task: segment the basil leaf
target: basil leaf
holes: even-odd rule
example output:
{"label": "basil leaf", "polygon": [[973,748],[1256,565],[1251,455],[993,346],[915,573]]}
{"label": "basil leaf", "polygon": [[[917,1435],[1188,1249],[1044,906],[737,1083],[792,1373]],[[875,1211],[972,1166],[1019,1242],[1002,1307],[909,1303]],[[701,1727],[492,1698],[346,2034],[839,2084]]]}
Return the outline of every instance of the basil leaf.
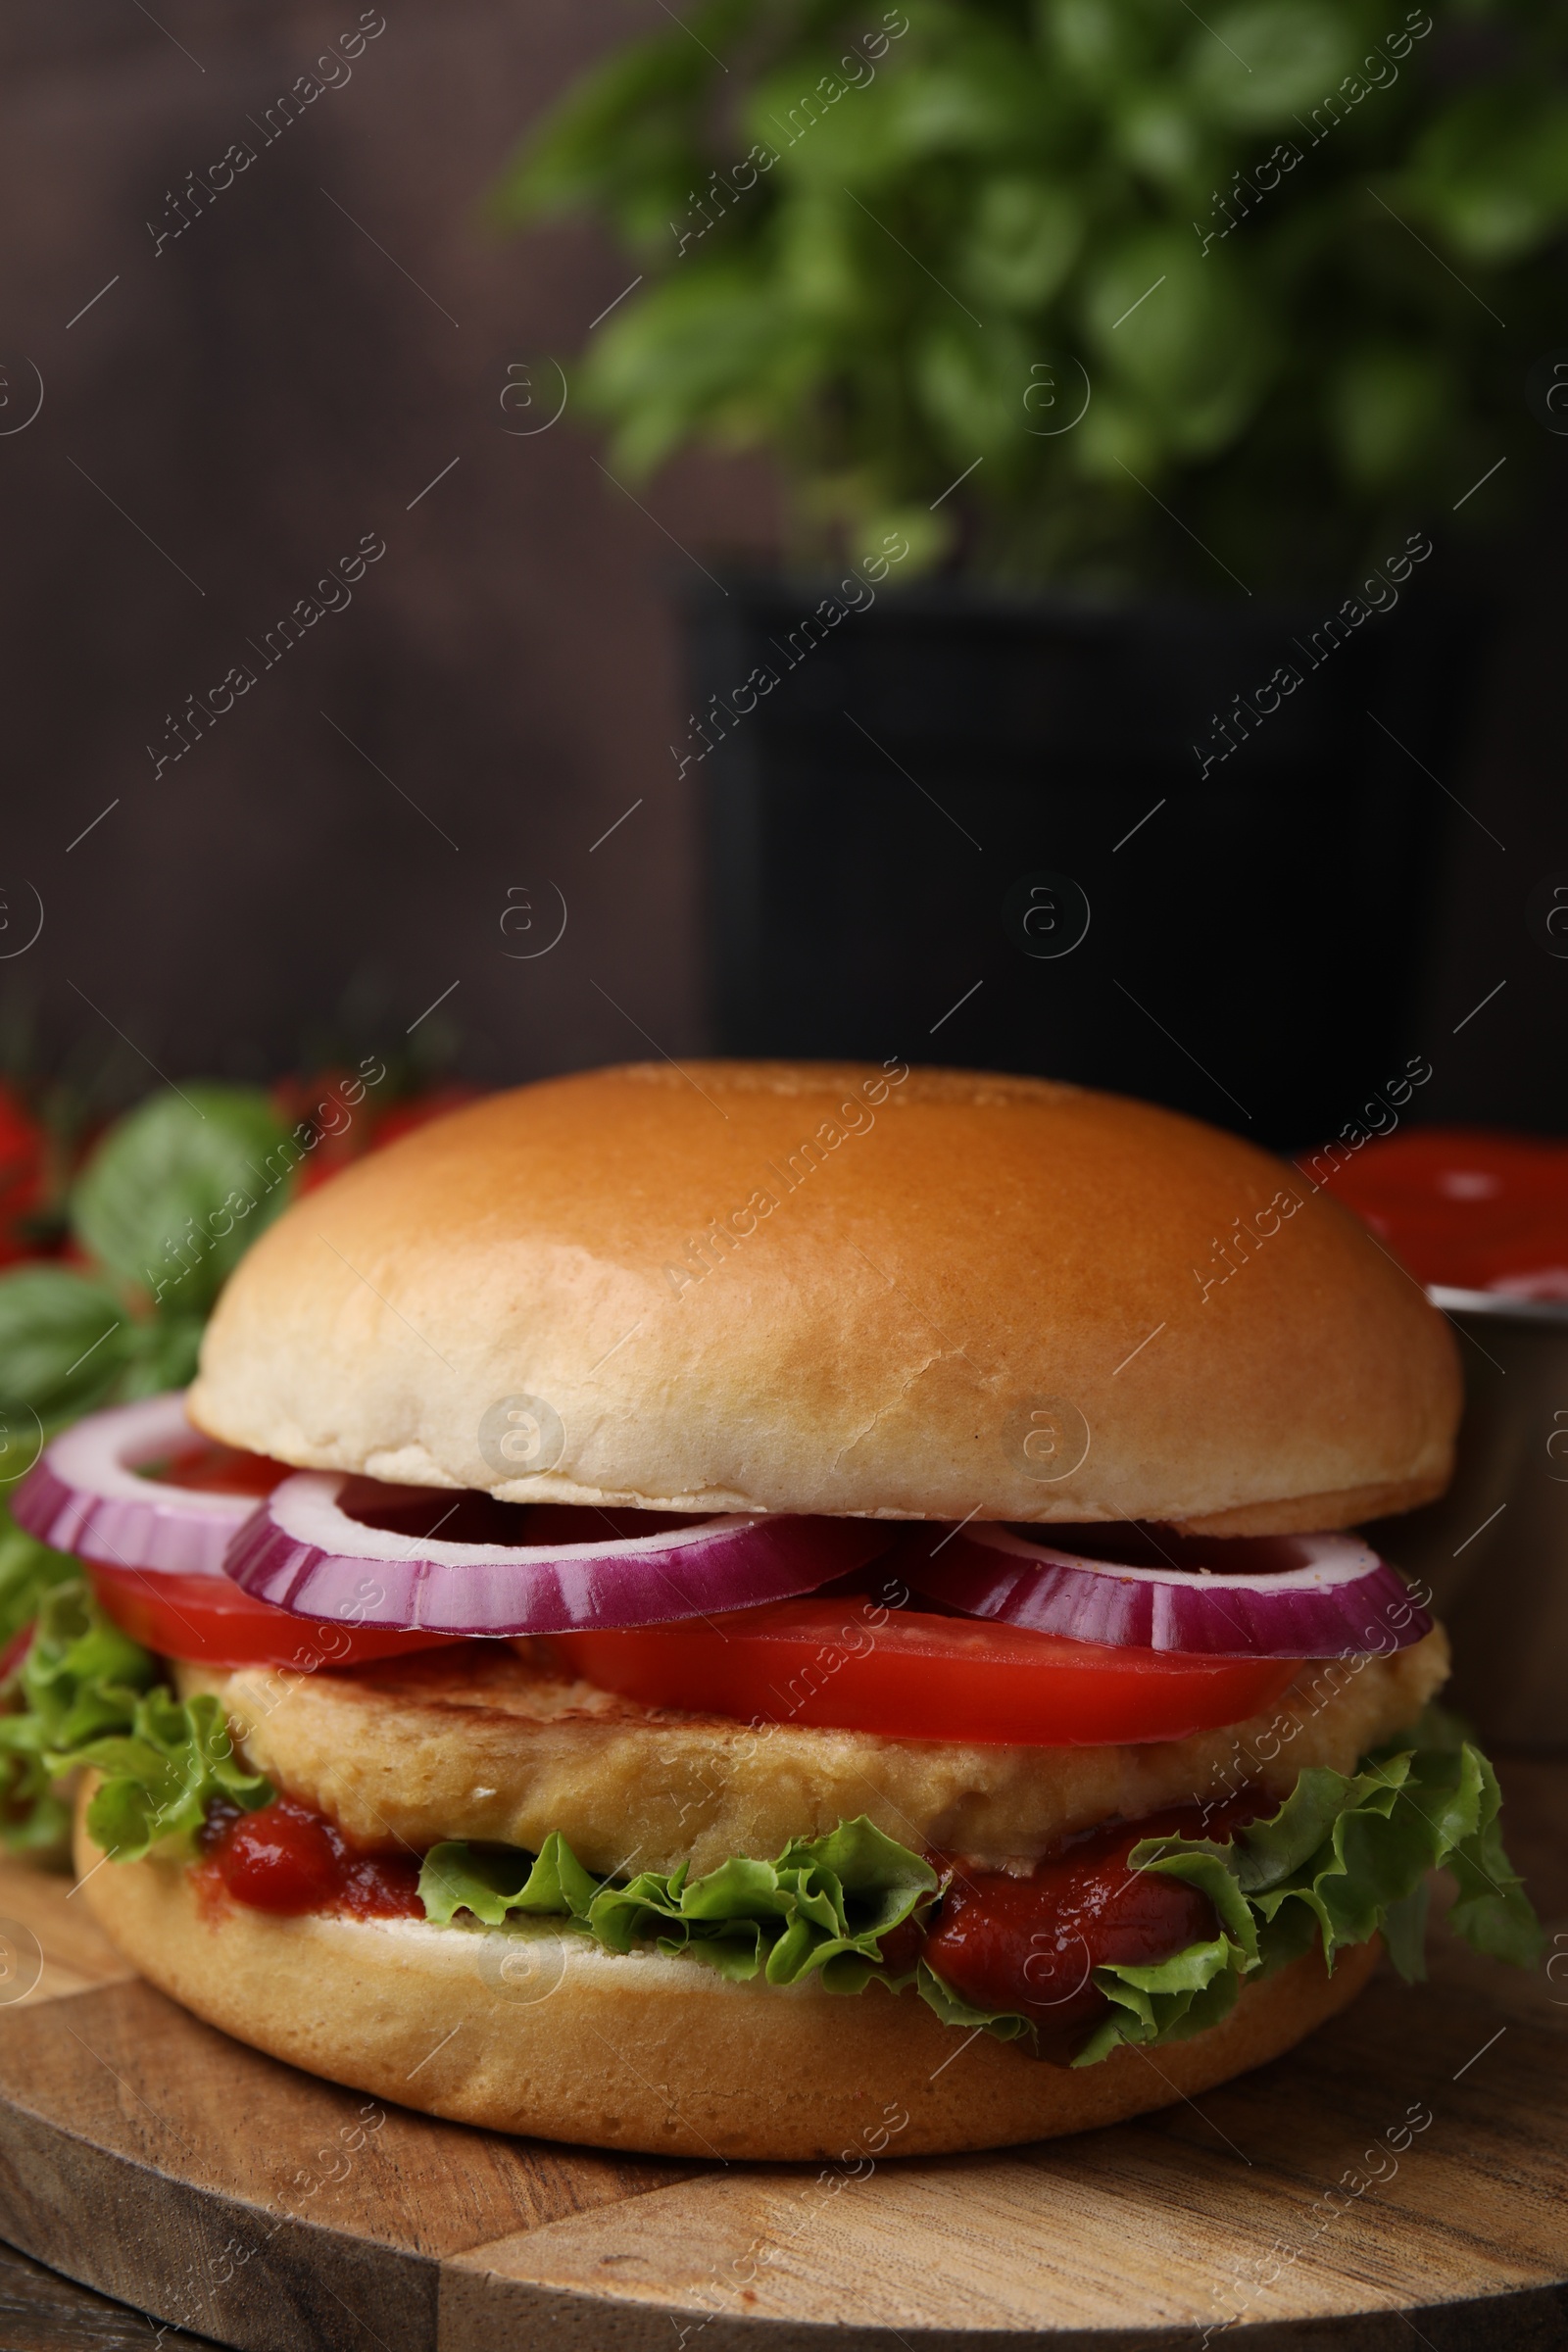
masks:
{"label": "basil leaf", "polygon": [[76,1184],[71,1207],[80,1242],[117,1277],[149,1293],[163,1313],[200,1320],[250,1242],[286,1204],[291,1171],[302,1155],[260,1090],[205,1084],[154,1096],[118,1122],[104,1139]]}
{"label": "basil leaf", "polygon": [[134,1345],[118,1388],[118,1397],[128,1400],[187,1387],[195,1376],[205,1317],[175,1312],[133,1326]]}
{"label": "basil leaf", "polygon": [[[92,1409],[112,1392],[133,1350],[135,1329],[121,1298],[103,1282],[56,1264],[28,1265],[0,1275],[0,1408],[30,1408],[46,1431]],[[11,1409],[6,1434],[8,1452],[15,1444],[30,1468],[32,1449],[23,1441],[36,1438],[27,1412]]]}

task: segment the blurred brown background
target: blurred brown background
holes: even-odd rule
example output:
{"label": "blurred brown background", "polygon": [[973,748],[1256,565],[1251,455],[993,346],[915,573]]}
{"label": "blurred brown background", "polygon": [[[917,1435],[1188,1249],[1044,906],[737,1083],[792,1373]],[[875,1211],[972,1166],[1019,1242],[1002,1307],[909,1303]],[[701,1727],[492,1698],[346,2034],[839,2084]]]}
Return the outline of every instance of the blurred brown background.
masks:
{"label": "blurred brown background", "polygon": [[[590,57],[661,19],[649,0],[457,0],[424,14],[392,4],[344,83],[264,146],[266,111],[358,17],[356,8],[172,1],[153,18],[133,0],[14,0],[2,32],[6,247],[0,471],[7,741],[2,954],[25,940],[41,894],[43,936],[0,967],[0,1003],[36,1014],[42,1055],[114,1054],[128,1072],[263,1074],[310,1058],[347,1023],[397,1040],[436,1000],[466,1072],[493,1081],[706,1042],[694,800],[666,749],[685,719],[673,595],[704,566],[771,547],[773,505],[760,468],[685,461],[634,502],[608,481],[571,411],[542,433],[502,397],[510,368],[531,368],[536,400],[631,272],[576,228],[509,243],[485,221],[483,198],[518,132]],[[1475,747],[1446,780],[1505,849],[1446,803],[1446,871],[1419,1040],[1438,1067],[1423,1111],[1544,1128],[1568,1125],[1560,1085],[1564,972],[1529,939],[1525,902],[1544,873],[1568,867],[1560,724],[1564,441],[1541,434],[1532,534],[1498,575],[1507,614],[1488,668]],[[368,531],[387,543],[346,609],[318,622],[183,759],[153,774],[171,715],[207,691]],[[257,160],[209,203],[188,193],[240,138]],[[555,886],[569,913],[560,947],[529,961],[516,952],[548,937]],[[1503,978],[1502,1016],[1453,1025]]]}

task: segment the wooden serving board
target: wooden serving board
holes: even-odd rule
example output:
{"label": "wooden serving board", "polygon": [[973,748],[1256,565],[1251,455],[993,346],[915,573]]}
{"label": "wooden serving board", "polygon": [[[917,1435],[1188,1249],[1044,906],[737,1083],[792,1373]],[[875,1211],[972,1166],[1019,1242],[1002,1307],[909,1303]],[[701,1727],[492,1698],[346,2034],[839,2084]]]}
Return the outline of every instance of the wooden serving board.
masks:
{"label": "wooden serving board", "polygon": [[[47,2265],[194,2335],[252,2352],[508,2352],[544,2345],[595,2352],[1143,2352],[1242,2336],[1253,2352],[1310,2345],[1397,2352],[1568,2348],[1568,1960],[1532,1978],[1474,1958],[1439,1935],[1432,1984],[1411,1990],[1381,1975],[1355,2006],[1284,2060],[1191,2102],[1108,2131],[997,2155],[804,2167],[672,2164],[508,2139],[382,2106],[269,2060],[206,2028],[128,1974],[63,1880],[0,1863],[0,2234]],[[1568,1923],[1568,1767],[1532,1763],[1504,1773],[1511,1845],[1548,1921]]]}

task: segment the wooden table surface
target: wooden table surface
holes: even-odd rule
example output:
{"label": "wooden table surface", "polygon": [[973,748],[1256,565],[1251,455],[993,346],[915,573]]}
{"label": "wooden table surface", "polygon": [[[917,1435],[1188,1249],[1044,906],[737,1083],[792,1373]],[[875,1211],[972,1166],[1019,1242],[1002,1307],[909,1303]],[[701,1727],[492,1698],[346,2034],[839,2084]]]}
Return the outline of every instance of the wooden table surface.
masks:
{"label": "wooden table surface", "polygon": [[[132,2307],[110,2300],[52,2272],[13,2248],[0,2243],[0,2345],[4,2352],[148,2352],[156,2337],[147,2316]],[[172,2352],[218,2352],[209,2338],[172,2332],[165,2339]]]}
{"label": "wooden table surface", "polygon": [[[891,2163],[830,2204],[813,2168],[668,2166],[509,2141],[393,2113],[384,2175],[356,2185],[311,2265],[286,2234],[222,2293],[177,2303],[172,2280],[234,2275],[220,2253],[234,2214],[260,2211],[261,2192],[225,2173],[224,2120],[238,2113],[248,2137],[267,2137],[273,2098],[291,2119],[346,2097],[222,2041],[131,1981],[60,1882],[0,1862],[0,1920],[35,1919],[46,1964],[35,1991],[0,2010],[0,2225],[59,2270],[0,2243],[0,2352],[116,2352],[228,2342],[311,2352],[389,2342],[400,2352],[533,2352],[533,2346],[610,2347],[797,2352],[808,2344],[919,2352],[1199,2350],[1205,2318],[1242,2352],[1568,2352],[1568,1982],[1500,1969],[1441,1938],[1434,1984],[1412,1993],[1383,1981],[1300,2051],[1202,2101],[1109,2132],[987,2158]],[[1507,1839],[1542,1913],[1568,1952],[1568,1763],[1504,1762]],[[1315,2201],[1398,2086],[1429,2098],[1443,2125],[1403,2162],[1401,2178],[1314,2230]],[[734,2251],[761,2245],[755,2286],[713,2294]],[[65,2270],[163,2307],[164,2330],[140,2308],[70,2282]],[[1264,2264],[1282,2242],[1298,2252],[1276,2288]],[[1212,2279],[1234,2271],[1247,2291],[1214,2301]],[[795,2218],[810,2192],[824,2208],[808,2235]],[[181,2154],[155,2127],[178,2117]]]}

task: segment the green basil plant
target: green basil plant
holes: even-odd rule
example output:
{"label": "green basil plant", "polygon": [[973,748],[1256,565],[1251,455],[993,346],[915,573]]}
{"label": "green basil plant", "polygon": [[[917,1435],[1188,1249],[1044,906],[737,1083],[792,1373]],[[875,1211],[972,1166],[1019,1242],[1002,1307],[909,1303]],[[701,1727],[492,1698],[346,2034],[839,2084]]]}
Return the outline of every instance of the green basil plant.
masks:
{"label": "green basil plant", "polygon": [[24,1535],[10,1516],[6,1498],[53,1433],[96,1408],[183,1386],[193,1377],[201,1335],[220,1285],[251,1240],[281,1210],[292,1193],[292,1170],[303,1155],[260,1090],[208,1083],[156,1094],[113,1124],[89,1156],[72,1192],[70,1210],[74,1263],[44,1259],[0,1273],[0,1645],[30,1621],[48,1591],[78,1572],[72,1561]]}
{"label": "green basil plant", "polygon": [[30,1410],[46,1434],[102,1405],[184,1385],[193,1375],[201,1333],[221,1284],[249,1243],[286,1204],[299,1152],[261,1090],[211,1083],[155,1094],[113,1125],[86,1161],[71,1198],[72,1240],[84,1263],[35,1262],[0,1274],[0,1398],[19,1427]]}
{"label": "green basil plant", "polygon": [[611,231],[632,280],[568,368],[577,404],[610,424],[612,468],[634,479],[692,442],[770,452],[791,489],[796,553],[854,552],[899,530],[919,564],[958,563],[1002,582],[1200,583],[1221,594],[1328,580],[1433,516],[1489,526],[1522,472],[1497,463],[1540,439],[1524,379],[1559,340],[1568,198],[1568,16],[1554,0],[1464,0],[1429,11],[1400,0],[1236,0],[1200,12],[1163,0],[709,0],[597,66],[528,135],[495,198],[508,224],[584,213]]}

